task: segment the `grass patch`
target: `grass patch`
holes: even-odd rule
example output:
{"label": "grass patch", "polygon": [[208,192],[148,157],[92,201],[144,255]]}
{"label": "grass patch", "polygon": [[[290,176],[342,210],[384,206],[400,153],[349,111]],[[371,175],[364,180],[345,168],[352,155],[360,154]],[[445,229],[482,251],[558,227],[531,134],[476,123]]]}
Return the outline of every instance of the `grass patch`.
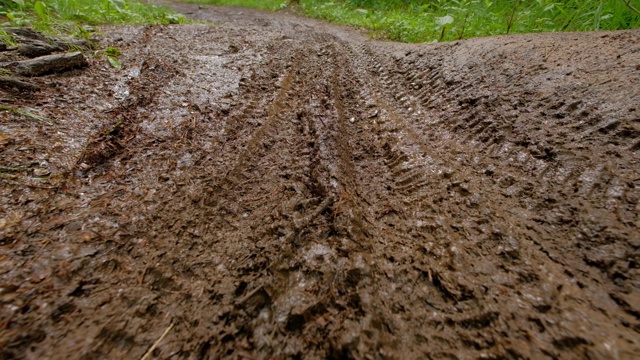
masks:
{"label": "grass patch", "polygon": [[445,41],[475,37],[519,33],[602,30],[620,30],[640,27],[640,16],[627,6],[624,0],[571,0],[567,1],[539,0],[532,1],[522,0],[394,0],[383,1],[361,0],[330,1],[320,0],[301,0],[301,7],[305,14],[339,23],[360,26],[381,34],[390,39],[407,42],[422,42]]}
{"label": "grass patch", "polygon": [[0,105],[0,111],[7,111],[11,113],[32,119],[33,119],[51,126],[52,122],[48,119],[39,115],[38,115],[27,109],[22,109],[16,108],[9,106],[4,105]]}
{"label": "grass patch", "polygon": [[182,0],[185,2],[195,3],[216,5],[221,6],[239,6],[273,11],[278,10],[284,8],[288,5],[289,1],[287,0]]}
{"label": "grass patch", "polygon": [[16,42],[12,35],[6,32],[7,31],[0,30],[0,43],[2,43],[6,45],[7,46],[14,46],[18,44]]}
{"label": "grass patch", "polygon": [[193,2],[221,5],[236,5],[273,10],[282,8],[289,4],[299,4],[299,9],[307,16],[324,19],[335,23],[351,25],[372,30],[372,35],[405,42],[427,42],[446,41],[476,37],[520,33],[630,29],[640,27],[640,14],[631,9],[640,7],[640,0],[381,0],[300,0],[296,1],[278,0],[186,0]]}
{"label": "grass patch", "polygon": [[30,26],[37,30],[50,34],[61,33],[71,33],[75,35],[86,36],[81,25],[126,24],[171,24],[184,22],[185,18],[165,7],[146,4],[133,0],[0,0],[0,26]]}

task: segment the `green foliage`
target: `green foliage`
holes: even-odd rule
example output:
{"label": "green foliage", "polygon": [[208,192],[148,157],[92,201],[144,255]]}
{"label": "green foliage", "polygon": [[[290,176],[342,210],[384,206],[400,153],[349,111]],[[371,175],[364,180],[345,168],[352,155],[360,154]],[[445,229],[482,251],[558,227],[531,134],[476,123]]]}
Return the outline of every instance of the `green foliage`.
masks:
{"label": "green foliage", "polygon": [[625,2],[636,8],[640,7],[640,0],[298,0],[184,0],[186,1],[219,5],[234,5],[273,10],[284,8],[289,4],[298,3],[304,14],[338,23],[358,26],[372,30],[374,35],[406,42],[430,42],[515,33],[630,29],[640,27],[640,15],[628,7]]}
{"label": "green foliage", "polygon": [[108,56],[117,57],[121,55],[122,55],[121,51],[118,49],[114,47],[108,47],[104,50],[104,54]]}
{"label": "green foliage", "polygon": [[261,9],[273,11],[284,8],[286,7],[289,1],[287,0],[183,0],[187,2],[216,5],[223,6],[242,6],[244,7]]}
{"label": "green foliage", "polygon": [[49,21],[49,13],[47,7],[40,1],[36,1],[33,6],[33,8],[35,12],[40,19],[41,20],[47,22]]}
{"label": "green foliage", "polygon": [[120,69],[121,67],[120,61],[115,57],[111,56],[107,56],[107,59],[110,65],[111,66],[116,69]]}
{"label": "green foliage", "polygon": [[18,44],[16,42],[12,35],[4,31],[0,30],[0,43],[2,43],[6,45],[7,46],[14,46]]}
{"label": "green foliage", "polygon": [[33,109],[22,109],[4,105],[0,105],[0,111],[7,111],[14,114],[29,118],[51,125],[52,123],[50,120],[33,112]]}
{"label": "green foliage", "polygon": [[121,64],[117,57],[123,54],[117,48],[113,47],[107,47],[103,52],[106,56],[108,63],[109,61],[110,66],[116,69],[120,69],[121,68]]}
{"label": "green foliage", "polygon": [[[306,14],[336,22],[358,26],[374,30],[374,34],[380,34],[391,39],[408,42],[419,42],[453,40],[465,38],[516,33],[566,31],[609,30],[626,29],[640,27],[640,16],[625,5],[624,0],[532,0],[528,1],[512,0],[348,0],[339,1],[318,0],[301,0],[302,8]],[[640,0],[630,0],[632,4]]]}
{"label": "green foliage", "polygon": [[1,24],[5,26],[32,26],[38,30],[51,33],[62,32],[69,33],[83,28],[79,24],[97,25],[102,24],[173,24],[185,22],[185,18],[164,7],[140,3],[135,0],[0,0],[0,15],[4,15],[7,21]]}

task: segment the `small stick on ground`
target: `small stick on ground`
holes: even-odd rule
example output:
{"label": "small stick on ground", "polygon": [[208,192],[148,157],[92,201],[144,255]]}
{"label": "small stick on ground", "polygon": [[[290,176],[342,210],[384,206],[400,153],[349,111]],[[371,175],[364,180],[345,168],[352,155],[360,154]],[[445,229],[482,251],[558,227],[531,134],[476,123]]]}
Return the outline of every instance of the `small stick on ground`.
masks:
{"label": "small stick on ground", "polygon": [[317,206],[315,210],[308,215],[300,219],[294,219],[293,224],[293,230],[286,238],[285,242],[292,242],[304,228],[308,226],[317,216],[331,206],[334,202],[334,196],[330,196],[325,198],[321,204]]}
{"label": "small stick on ground", "polygon": [[146,265],[144,269],[142,274],[138,278],[139,285],[143,285],[145,276],[148,269],[148,265]]}
{"label": "small stick on ground", "polygon": [[321,204],[317,206],[315,210],[308,215],[296,221],[294,219],[294,226],[296,230],[302,229],[307,226],[319,215],[333,204],[334,200],[333,196],[328,196],[330,197],[325,198]]}
{"label": "small stick on ground", "polygon": [[640,10],[639,10],[631,4],[631,0],[623,0],[624,4],[631,10],[637,14],[640,15]]}
{"label": "small stick on ground", "polygon": [[33,119],[46,124],[48,125],[52,125],[52,122],[50,120],[39,115],[37,115],[25,109],[18,109],[10,106],[0,105],[0,111],[6,111],[29,118]]}
{"label": "small stick on ground", "polygon": [[173,323],[169,325],[169,326],[164,332],[161,336],[142,357],[140,360],[145,360],[149,358],[153,352],[172,328],[173,328],[174,324]]}
{"label": "small stick on ground", "polygon": [[261,285],[251,291],[238,301],[238,304],[243,304],[247,302],[249,300],[257,293],[261,291],[264,291],[264,287]]}

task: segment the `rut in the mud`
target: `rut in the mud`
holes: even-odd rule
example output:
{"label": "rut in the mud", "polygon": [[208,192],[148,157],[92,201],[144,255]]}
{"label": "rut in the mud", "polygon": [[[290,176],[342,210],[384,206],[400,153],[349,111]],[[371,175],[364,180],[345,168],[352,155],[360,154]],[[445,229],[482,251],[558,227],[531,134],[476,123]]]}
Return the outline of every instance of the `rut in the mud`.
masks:
{"label": "rut in the mud", "polygon": [[[8,166],[34,162],[52,169],[51,179],[35,186],[24,176],[3,180],[0,229],[1,345],[3,358],[139,358],[166,332],[153,354],[157,358],[462,358],[632,358],[640,356],[639,214],[640,210],[640,69],[639,32],[534,35],[481,39],[436,45],[406,45],[371,41],[352,31],[285,14],[268,14],[231,8],[201,9],[191,15],[222,24],[218,26],[107,28],[104,43],[115,44],[126,54],[120,73],[94,62],[88,71],[49,78],[87,91],[49,86],[47,111],[58,121],[53,127],[2,119],[0,145]],[[35,108],[34,99],[18,100]]]}

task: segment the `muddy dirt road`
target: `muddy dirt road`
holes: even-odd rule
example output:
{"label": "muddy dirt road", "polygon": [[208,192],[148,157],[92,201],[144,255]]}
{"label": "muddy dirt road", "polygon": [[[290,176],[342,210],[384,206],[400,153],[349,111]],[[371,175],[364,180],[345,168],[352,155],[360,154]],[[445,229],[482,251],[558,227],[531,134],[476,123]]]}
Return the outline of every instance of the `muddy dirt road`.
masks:
{"label": "muddy dirt road", "polygon": [[77,359],[138,358],[177,359],[225,358],[242,359],[318,358],[339,359],[639,359],[640,353],[640,31],[512,36],[432,45],[409,45],[373,41],[355,31],[285,14],[270,14],[232,8],[203,9],[183,4],[181,11],[218,24],[103,28],[103,46],[117,46],[123,53],[121,71],[110,68],[104,58],[93,58],[88,69],[34,79],[43,91],[28,97],[3,96],[3,102],[32,109],[51,120],[50,124],[4,112],[0,121],[0,325],[0,358]]}

